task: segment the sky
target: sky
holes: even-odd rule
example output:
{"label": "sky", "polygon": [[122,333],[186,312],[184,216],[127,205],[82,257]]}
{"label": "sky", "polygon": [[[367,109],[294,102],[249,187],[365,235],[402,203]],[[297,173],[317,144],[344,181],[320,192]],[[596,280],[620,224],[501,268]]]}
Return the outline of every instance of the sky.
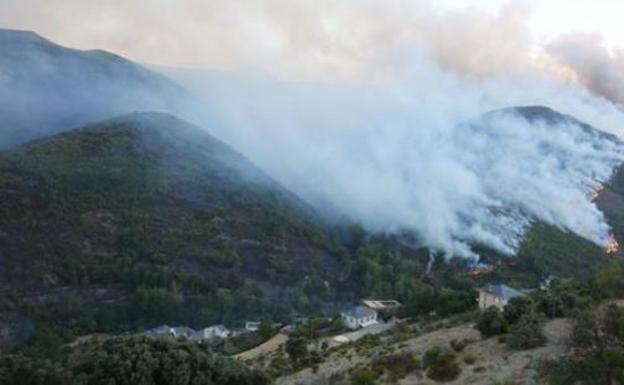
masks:
{"label": "sky", "polygon": [[[469,48],[477,52],[481,59],[491,56],[495,63],[484,69],[476,69],[474,64],[462,69],[472,73],[507,66],[508,62],[493,56],[508,56],[512,62],[516,50],[521,49],[534,57],[555,40],[572,33],[592,33],[595,43],[611,50],[624,47],[624,24],[619,20],[624,11],[624,2],[605,0],[372,0],[209,0],[0,0],[0,27],[33,30],[54,41],[67,46],[83,49],[98,48],[108,50],[141,62],[167,66],[227,70],[258,69],[284,79],[321,82],[366,81],[384,79],[395,74],[392,61],[407,62],[394,56],[396,51],[405,56],[403,45],[414,44],[420,37],[431,40],[441,35],[440,49],[432,55],[442,56],[441,61],[453,61],[444,52],[455,49],[449,41],[456,40],[465,43],[451,26],[458,23],[466,27]],[[478,46],[483,41],[484,46],[495,46],[497,55],[492,55],[488,50]]]}
{"label": "sky", "polygon": [[[609,0],[535,0],[526,2],[531,5],[532,13],[528,25],[532,35],[538,40],[547,41],[567,32],[595,32],[603,34],[608,44],[614,46],[624,46],[624,26],[621,21],[621,16],[624,12],[624,2]],[[469,7],[475,7],[492,12],[509,1],[506,0],[437,0],[434,5],[442,9],[453,10]]]}

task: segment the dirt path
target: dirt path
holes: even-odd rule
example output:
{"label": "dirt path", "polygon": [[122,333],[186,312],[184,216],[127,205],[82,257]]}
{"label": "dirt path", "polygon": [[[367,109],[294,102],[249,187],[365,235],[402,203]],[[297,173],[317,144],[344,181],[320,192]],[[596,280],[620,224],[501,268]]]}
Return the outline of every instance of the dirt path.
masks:
{"label": "dirt path", "polygon": [[244,361],[254,359],[260,356],[260,355],[270,353],[278,349],[280,345],[284,344],[287,340],[288,336],[282,333],[278,333],[278,334],[262,344],[256,347],[238,354],[233,357]]}

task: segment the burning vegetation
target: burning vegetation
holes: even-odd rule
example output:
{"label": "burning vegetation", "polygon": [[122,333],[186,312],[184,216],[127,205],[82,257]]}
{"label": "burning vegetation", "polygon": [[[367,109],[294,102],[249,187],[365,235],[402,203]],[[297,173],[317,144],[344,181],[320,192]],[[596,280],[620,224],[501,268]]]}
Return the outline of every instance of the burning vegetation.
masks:
{"label": "burning vegetation", "polygon": [[606,250],[607,254],[612,255],[618,253],[620,249],[620,245],[616,238],[612,235],[611,235],[609,239],[609,241],[605,250]]}

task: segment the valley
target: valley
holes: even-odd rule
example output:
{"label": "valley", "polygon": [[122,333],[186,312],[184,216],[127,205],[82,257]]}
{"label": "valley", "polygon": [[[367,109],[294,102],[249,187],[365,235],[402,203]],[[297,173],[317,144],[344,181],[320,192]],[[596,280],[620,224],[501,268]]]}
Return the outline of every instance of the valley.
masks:
{"label": "valley", "polygon": [[[228,139],[243,137],[250,120],[259,126],[249,142],[225,142],[219,134],[237,130],[218,110],[156,70],[102,50],[68,49],[29,31],[0,30],[0,385],[318,385],[445,384],[520,385],[613,384],[624,382],[624,311],[617,300],[624,297],[624,142],[615,136],[547,105],[513,106],[475,113],[467,120],[422,125],[422,136],[396,137],[382,122],[391,112],[372,118],[373,132],[333,147],[317,138],[345,138],[331,131],[337,127],[315,127],[302,106],[302,128],[319,130],[293,140],[302,133],[287,124],[280,136],[266,127],[273,123],[257,107],[245,106],[239,133],[225,134]],[[516,298],[497,297],[492,308],[478,302],[484,288],[504,285]],[[296,142],[310,139],[308,152],[318,151],[318,168],[293,157],[306,146]],[[275,142],[276,160],[251,150]],[[312,86],[277,84],[294,97]],[[397,114],[411,119],[404,98],[397,102]],[[319,174],[327,162],[342,173]],[[346,88],[337,93],[348,99],[357,89]],[[394,157],[409,142],[409,157]],[[384,176],[368,186],[361,186],[372,175]],[[345,120],[356,126],[369,115]],[[290,139],[293,147],[288,152],[277,154]],[[331,86],[318,86],[319,92],[335,91]]]}

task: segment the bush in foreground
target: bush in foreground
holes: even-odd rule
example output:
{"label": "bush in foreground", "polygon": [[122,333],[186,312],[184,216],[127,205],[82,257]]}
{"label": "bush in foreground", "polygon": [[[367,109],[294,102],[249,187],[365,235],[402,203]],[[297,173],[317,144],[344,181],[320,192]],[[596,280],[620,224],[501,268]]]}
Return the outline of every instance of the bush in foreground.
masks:
{"label": "bush in foreground", "polygon": [[546,343],[546,338],[543,334],[543,330],[544,318],[534,314],[525,314],[512,326],[509,334],[506,340],[506,344],[508,348],[517,350],[530,349],[542,346]]}
{"label": "bush in foreground", "polygon": [[487,338],[495,335],[505,333],[507,329],[507,323],[502,313],[498,308],[494,307],[490,307],[490,308],[481,313],[475,327],[481,334],[483,338]]}
{"label": "bush in foreground", "polygon": [[440,348],[439,346],[435,346],[426,351],[423,357],[423,365],[427,370],[427,376],[436,381],[451,381],[455,379],[460,375],[461,371],[456,354],[451,350],[447,348]]}

